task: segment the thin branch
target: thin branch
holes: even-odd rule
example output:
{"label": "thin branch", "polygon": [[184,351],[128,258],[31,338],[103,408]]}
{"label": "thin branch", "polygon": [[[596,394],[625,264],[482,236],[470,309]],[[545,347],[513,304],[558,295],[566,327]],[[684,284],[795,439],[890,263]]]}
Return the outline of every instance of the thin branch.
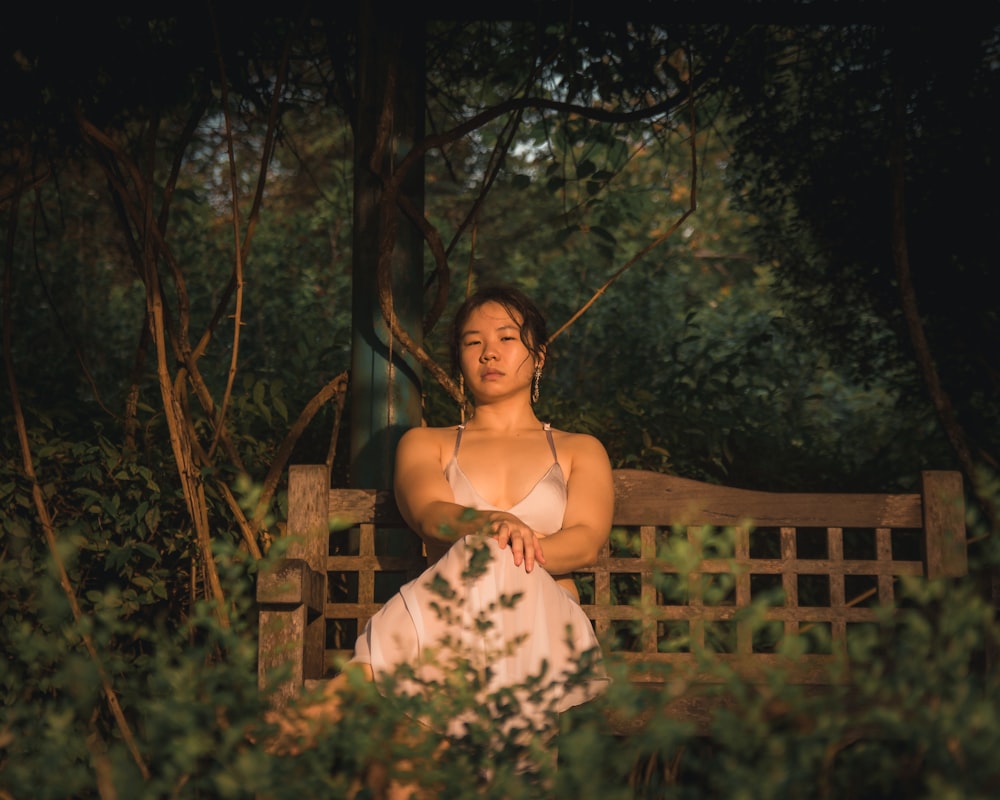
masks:
{"label": "thin branch", "polygon": [[264,556],[257,541],[256,532],[258,527],[249,520],[226,481],[221,479],[216,479],[214,483],[233,515],[248,551],[253,559],[258,561]]}
{"label": "thin branch", "polygon": [[304,2],[302,12],[298,20],[286,37],[276,72],[260,159],[260,164],[254,196],[251,208],[247,218],[247,225],[243,241],[244,259],[249,252],[254,233],[258,224],[265,191],[269,166],[274,153],[282,91],[285,86],[292,43],[305,21],[309,4]]}
{"label": "thin branch", "polygon": [[511,98],[482,111],[443,133],[426,137],[415,143],[397,167],[396,178],[407,173],[412,166],[430,150],[439,148],[468,134],[496,118],[515,111],[520,112],[530,109],[549,110],[607,123],[626,123],[640,121],[671,113],[692,96],[694,88],[692,84],[685,95],[678,95],[642,109],[628,112],[615,112],[600,108],[584,106],[536,97]]}
{"label": "thin branch", "polygon": [[229,366],[222,398],[217,408],[213,436],[207,455],[210,463],[215,453],[233,391],[238,365],[244,294],[243,257],[239,200],[239,187],[230,113],[228,106],[228,85],[215,14],[211,2],[209,6],[219,70],[221,102],[224,123],[230,186],[234,252],[233,279],[235,283],[235,307],[233,315],[233,338]]}
{"label": "thin branch", "polygon": [[502,169],[504,161],[517,133],[518,128],[523,117],[523,110],[517,110],[506,122],[495,147],[490,156],[480,190],[472,204],[468,213],[457,228],[448,248],[449,254],[453,251],[463,233],[472,221],[478,217],[479,212]]}
{"label": "thin branch", "polygon": [[[114,190],[113,195],[122,215],[123,225],[127,237],[131,240],[130,226],[147,234],[142,241],[151,240],[156,246],[156,250],[170,267],[179,298],[182,319],[187,319],[187,297],[183,275],[158,227],[149,227],[144,223],[142,214],[136,204],[129,201],[129,192],[123,180],[105,159],[99,158],[107,179]],[[174,331],[168,326],[169,340],[176,359],[183,363],[199,401],[208,418],[214,422],[216,417],[214,401],[197,366],[197,359],[201,356],[198,348],[192,350],[186,340],[187,326],[185,322],[179,331]],[[92,141],[99,153],[107,152],[115,157],[114,165],[124,165],[136,186],[144,184],[137,169],[114,140],[80,115],[79,122],[84,136]],[[232,443],[227,430],[222,430],[221,437],[228,457],[237,469],[244,470],[241,458]],[[137,248],[133,248],[133,255],[141,278],[146,282],[147,274],[142,255]],[[164,321],[168,316],[166,298],[161,296],[159,301]],[[208,344],[208,338],[199,343],[199,349]]]}
{"label": "thin branch", "polygon": [[[215,610],[221,624],[228,626],[224,597],[212,550],[207,504],[200,472],[193,455],[192,441],[196,439],[195,431],[184,411],[182,401],[185,370],[180,370],[176,386],[170,375],[167,359],[168,343],[162,289],[157,268],[156,252],[167,250],[153,219],[153,188],[151,180],[146,180],[132,162],[124,156],[114,141],[79,114],[78,119],[81,133],[100,149],[115,154],[119,163],[128,170],[138,195],[138,204],[127,203],[127,190],[107,164],[102,160],[107,177],[114,184],[135,228],[143,234],[140,238],[143,245],[139,265],[146,291],[147,311],[157,359],[157,374],[172,447],[184,497],[195,529],[198,547],[206,573],[207,585],[215,601]],[[184,346],[186,331],[182,330],[179,345]]]}
{"label": "thin branch", "polygon": [[389,278],[392,252],[396,237],[397,225],[396,220],[397,198],[398,194],[394,185],[383,181],[383,191],[380,201],[382,216],[381,236],[376,268],[376,293],[380,309],[392,336],[415,358],[422,367],[430,372],[433,376],[460,406],[464,408],[466,400],[459,387],[439,364],[433,360],[422,346],[417,344],[398,322],[393,309],[391,282]]}
{"label": "thin branch", "polygon": [[[3,355],[24,472],[31,485],[32,499],[43,530],[47,546],[58,576],[59,583],[66,597],[77,626],[82,622],[83,615],[57,543],[54,525],[35,471],[26,424],[13,365],[12,348],[12,325],[14,241],[17,227],[17,219],[23,188],[20,178],[10,207],[4,256],[5,265],[3,291]],[[151,774],[140,752],[111,681],[92,639],[87,633],[79,632],[81,640],[96,668],[105,698],[125,745],[143,777],[148,780]]]}
{"label": "thin branch", "polygon": [[905,113],[901,75],[894,74],[895,111],[890,153],[892,208],[892,251],[901,306],[918,366],[927,388],[929,396],[942,427],[961,468],[974,492],[992,530],[997,530],[1000,525],[1000,513],[994,500],[979,489],[980,481],[965,431],[959,420],[950,396],[943,386],[926,334],[919,309],[909,261],[905,212],[905,167],[904,156],[905,134]]}
{"label": "thin branch", "polygon": [[331,432],[327,455],[325,462],[328,474],[332,471],[334,461],[341,427],[346,400],[349,377],[348,372],[343,373],[345,380],[337,390],[336,397],[334,421]]}
{"label": "thin branch", "polygon": [[344,371],[329,381],[308,401],[291,427],[276,452],[264,481],[261,495],[257,502],[253,516],[252,524],[255,530],[259,530],[264,516],[289,459],[299,439],[320,409],[334,397],[342,398],[346,391],[348,380],[348,373]]}
{"label": "thin branch", "polygon": [[169,211],[176,186],[184,161],[185,154],[202,118],[207,110],[212,93],[205,87],[189,113],[174,150],[174,157],[162,192],[160,212],[157,219],[157,226],[161,236],[165,238],[169,217]]}
{"label": "thin branch", "polygon": [[286,37],[275,77],[254,197],[247,220],[246,229],[241,238],[241,223],[239,209],[238,181],[228,100],[228,84],[215,12],[210,3],[210,9],[220,77],[221,96],[230,171],[235,254],[234,268],[229,283],[223,292],[214,314],[195,350],[200,355],[208,343],[233,293],[236,293],[236,306],[233,316],[234,322],[232,355],[222,400],[218,406],[212,443],[209,448],[209,457],[213,456],[221,434],[225,427],[225,416],[230,402],[237,369],[244,289],[244,266],[259,219],[270,161],[273,155],[281,93],[286,79],[291,42],[306,16],[304,9],[297,23]]}
{"label": "thin branch", "polygon": [[548,343],[552,342],[580,318],[615,281],[631,267],[654,249],[664,243],[678,228],[688,218],[694,213],[694,208],[689,208],[682,215],[668,230],[638,252],[621,267],[592,295],[590,299],[553,333],[549,336]]}
{"label": "thin branch", "polygon": [[691,158],[690,206],[670,227],[667,231],[639,251],[612,275],[593,295],[593,296],[549,337],[549,344],[553,341],[581,317],[611,285],[632,266],[672,236],[676,231],[697,210],[698,160],[696,137],[697,131],[693,88],[688,94],[691,133],[689,139]]}
{"label": "thin branch", "polygon": [[177,378],[172,383],[167,365],[160,287],[156,285],[147,289],[147,304],[150,309],[151,326],[157,354],[157,374],[169,433],[169,437],[189,514],[195,529],[196,541],[206,575],[207,588],[215,602],[215,610],[220,623],[228,628],[229,622],[225,604],[225,598],[217,570],[211,544],[211,534],[208,516],[208,506],[200,470],[194,457],[194,439],[189,417],[184,407],[184,370],[180,371]]}
{"label": "thin branch", "polygon": [[[451,271],[447,260],[466,229],[477,216],[502,167],[503,160],[513,141],[522,114],[519,110],[508,119],[492,153],[479,191],[468,212],[458,226],[447,247],[444,246],[438,230],[430,223],[425,214],[416,208],[405,193],[399,192],[397,196],[400,207],[404,213],[420,230],[434,259],[437,287],[434,300],[423,319],[423,332],[425,336],[432,331],[446,307],[450,285]],[[389,129],[387,125],[380,125],[380,136]],[[387,147],[385,143],[379,139],[376,146]],[[383,106],[383,118],[387,112]]]}
{"label": "thin branch", "polygon": [[399,193],[398,198],[399,206],[408,219],[419,229],[434,259],[435,265],[435,274],[438,280],[438,288],[435,301],[431,309],[424,318],[422,328],[425,335],[430,332],[442,312],[447,299],[448,289],[450,285],[450,269],[448,265],[448,256],[438,230],[404,193]]}

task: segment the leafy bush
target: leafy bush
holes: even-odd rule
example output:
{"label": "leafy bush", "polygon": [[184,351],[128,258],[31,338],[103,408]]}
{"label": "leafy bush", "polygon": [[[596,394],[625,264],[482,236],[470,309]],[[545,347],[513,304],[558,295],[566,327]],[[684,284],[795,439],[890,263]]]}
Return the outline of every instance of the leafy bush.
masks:
{"label": "leafy bush", "polygon": [[[1,564],[4,656],[1,787],[11,797],[299,797],[343,797],[377,761],[447,797],[795,797],[987,797],[1000,788],[1000,767],[993,755],[1000,742],[1000,691],[995,674],[982,671],[984,646],[998,643],[994,613],[971,580],[929,582],[913,579],[901,586],[901,610],[870,636],[856,638],[851,656],[853,686],[813,696],[774,673],[765,689],[745,684],[733,673],[717,688],[737,698],[736,706],[718,711],[705,733],[655,711],[670,701],[670,689],[644,693],[631,684],[624,666],[609,662],[615,680],[604,696],[562,716],[557,769],[536,757],[540,739],[497,738],[498,720],[475,701],[475,681],[457,680],[423,697],[381,696],[371,684],[353,686],[343,719],[325,731],[315,746],[292,758],[268,752],[267,697],[256,685],[252,572],[235,550],[218,552],[232,610],[228,627],[208,604],[198,603],[185,621],[169,618],[147,623],[128,613],[117,586],[91,596],[87,616],[75,622],[49,563],[31,572],[9,547]],[[95,641],[100,662],[118,694],[149,774],[144,778],[107,709],[95,661],[80,646],[84,634]],[[615,738],[606,724],[611,711],[620,717],[650,718],[636,733]],[[468,728],[441,750],[442,737],[428,732],[463,714]],[[516,769],[526,754],[535,756],[536,772],[527,776]],[[393,680],[412,678],[405,670]]]}

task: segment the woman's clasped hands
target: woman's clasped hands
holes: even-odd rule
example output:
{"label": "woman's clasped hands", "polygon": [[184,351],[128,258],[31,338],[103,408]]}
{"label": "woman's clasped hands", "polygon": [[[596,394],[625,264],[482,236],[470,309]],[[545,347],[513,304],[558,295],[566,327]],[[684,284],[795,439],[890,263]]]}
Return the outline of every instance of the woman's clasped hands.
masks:
{"label": "woman's clasped hands", "polygon": [[488,534],[496,540],[501,550],[510,548],[515,566],[524,566],[525,571],[530,573],[536,565],[545,565],[545,560],[542,542],[545,535],[535,531],[514,515],[507,512],[498,511],[489,513]]}

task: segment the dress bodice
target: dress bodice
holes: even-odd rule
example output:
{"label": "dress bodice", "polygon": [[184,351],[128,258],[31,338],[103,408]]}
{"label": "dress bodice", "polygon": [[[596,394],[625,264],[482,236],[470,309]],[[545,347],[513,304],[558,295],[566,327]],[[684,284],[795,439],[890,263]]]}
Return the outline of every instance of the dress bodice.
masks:
{"label": "dress bodice", "polygon": [[458,427],[454,452],[444,471],[447,480],[452,489],[456,503],[483,511],[494,510],[507,512],[516,516],[533,529],[541,533],[553,533],[562,527],[567,498],[566,480],[557,456],[550,425],[546,422],[544,426],[554,461],[523,498],[509,508],[501,508],[486,501],[464,473],[458,461],[458,456],[464,425]]}

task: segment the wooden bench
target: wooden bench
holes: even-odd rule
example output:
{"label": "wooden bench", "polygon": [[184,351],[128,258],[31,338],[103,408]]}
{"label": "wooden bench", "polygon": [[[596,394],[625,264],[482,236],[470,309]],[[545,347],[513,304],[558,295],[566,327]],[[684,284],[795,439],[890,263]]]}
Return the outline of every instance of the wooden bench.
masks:
{"label": "wooden bench", "polygon": [[[877,606],[892,604],[900,576],[957,577],[967,573],[963,488],[959,472],[923,471],[919,494],[772,493],[730,488],[646,471],[616,470],[614,532],[596,565],[577,574],[582,605],[603,641],[613,638],[605,654],[634,664],[636,681],[661,681],[664,666],[691,685],[714,679],[703,670],[705,653],[718,662],[731,664],[750,681],[762,682],[780,659],[774,644],[782,636],[799,634],[816,647],[792,663],[788,681],[821,686],[830,681],[830,663],[843,653],[850,627],[876,622]],[[276,667],[290,667],[291,677],[279,688],[278,704],[334,675],[338,658],[350,656],[357,633],[397,588],[426,567],[419,539],[403,525],[390,492],[332,488],[324,466],[293,466],[290,471],[287,533],[295,538],[281,564],[259,578],[257,592],[260,613],[259,676],[262,687]],[[679,691],[668,712],[704,726],[713,710],[702,693]],[[755,624],[742,611],[766,592],[779,592],[782,599],[763,610],[764,624]]]}

